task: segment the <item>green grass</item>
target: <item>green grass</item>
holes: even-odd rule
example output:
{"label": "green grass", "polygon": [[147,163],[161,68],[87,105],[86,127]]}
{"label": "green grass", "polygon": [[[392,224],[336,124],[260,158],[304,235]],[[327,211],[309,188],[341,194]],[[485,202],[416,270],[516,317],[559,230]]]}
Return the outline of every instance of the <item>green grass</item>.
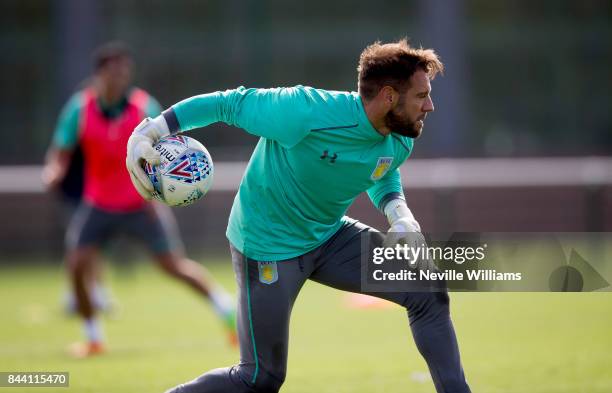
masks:
{"label": "green grass", "polygon": [[[227,346],[221,326],[206,303],[181,286],[145,264],[129,272],[112,270],[107,278],[122,310],[116,319],[105,317],[104,323],[111,350],[106,356],[76,361],[65,354],[65,348],[69,343],[81,338],[80,322],[61,313],[60,300],[64,286],[62,273],[57,268],[39,267],[0,268],[0,371],[70,371],[70,388],[0,388],[0,392],[84,392],[107,393],[159,392],[196,376],[209,369],[232,364],[238,359],[238,352]],[[499,393],[581,393],[612,392],[612,293],[563,294],[557,293],[457,293],[451,295],[453,317],[462,352],[465,371],[474,392]],[[308,283],[298,298],[292,318],[288,377],[282,392],[311,393],[434,392],[425,364],[415,348],[404,311],[397,307],[373,310],[356,310],[345,307],[345,294],[314,283]],[[230,288],[234,288],[232,273],[228,263],[213,264],[210,271]]]}

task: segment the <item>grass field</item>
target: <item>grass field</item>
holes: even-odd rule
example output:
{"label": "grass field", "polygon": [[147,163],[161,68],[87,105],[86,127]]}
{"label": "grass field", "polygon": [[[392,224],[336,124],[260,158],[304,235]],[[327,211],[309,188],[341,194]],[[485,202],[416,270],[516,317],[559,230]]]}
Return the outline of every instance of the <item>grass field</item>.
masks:
{"label": "grass field", "polygon": [[[0,268],[0,371],[70,371],[70,388],[0,388],[0,392],[81,392],[110,393],[159,392],[196,376],[209,369],[232,364],[238,359],[238,352],[227,345],[221,328],[209,307],[186,289],[146,265],[139,265],[135,270],[126,272],[111,270],[106,278],[122,308],[117,317],[104,319],[110,350],[106,356],[82,360],[71,359],[65,352],[66,345],[81,338],[80,323],[62,314],[60,300],[65,285],[59,268],[39,267]],[[452,313],[460,343],[466,374],[474,392],[497,393],[582,393],[612,392],[612,293],[561,294],[557,293],[457,293],[451,295]],[[347,308],[346,294],[309,282],[298,299],[292,319],[288,377],[282,392],[310,393],[435,392],[426,368],[412,341],[405,313],[399,307],[371,310]],[[210,269],[228,288],[233,288],[233,277],[228,262],[211,265]]]}

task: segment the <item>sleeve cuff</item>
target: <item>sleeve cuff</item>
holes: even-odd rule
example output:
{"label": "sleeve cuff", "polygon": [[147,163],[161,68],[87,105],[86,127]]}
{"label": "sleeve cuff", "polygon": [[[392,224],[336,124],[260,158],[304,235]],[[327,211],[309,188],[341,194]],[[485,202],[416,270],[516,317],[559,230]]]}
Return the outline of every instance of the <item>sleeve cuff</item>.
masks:
{"label": "sleeve cuff", "polygon": [[166,121],[170,134],[173,135],[180,132],[180,127],[177,116],[173,109],[174,108],[170,108],[166,110],[161,113]]}
{"label": "sleeve cuff", "polygon": [[382,197],[380,201],[379,200],[378,209],[384,213],[385,207],[391,200],[398,199],[405,201],[405,198],[403,194],[399,192],[390,192]]}

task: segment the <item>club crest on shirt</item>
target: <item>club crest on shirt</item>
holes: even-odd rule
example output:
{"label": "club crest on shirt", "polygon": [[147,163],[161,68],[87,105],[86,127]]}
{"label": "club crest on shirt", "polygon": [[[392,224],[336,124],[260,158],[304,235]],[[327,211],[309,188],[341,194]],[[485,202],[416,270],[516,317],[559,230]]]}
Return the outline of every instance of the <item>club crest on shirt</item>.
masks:
{"label": "club crest on shirt", "polygon": [[259,263],[258,261],[259,280],[261,283],[268,284],[272,284],[278,280],[277,262],[264,262],[260,261]]}
{"label": "club crest on shirt", "polygon": [[390,168],[393,161],[393,157],[379,157],[375,168],[371,175],[371,180],[376,181],[383,177],[388,171]]}

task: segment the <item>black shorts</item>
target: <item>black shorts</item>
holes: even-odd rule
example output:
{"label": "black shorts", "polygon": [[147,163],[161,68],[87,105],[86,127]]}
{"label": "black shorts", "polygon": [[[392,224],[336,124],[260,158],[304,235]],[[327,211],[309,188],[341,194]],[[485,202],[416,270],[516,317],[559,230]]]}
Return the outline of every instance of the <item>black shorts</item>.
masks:
{"label": "black shorts", "polygon": [[82,202],[74,214],[68,228],[66,238],[66,245],[69,250],[89,246],[95,246],[102,247],[115,236],[125,234],[136,239],[145,245],[150,252],[157,254],[172,252],[182,252],[183,248],[175,218],[168,207],[157,203],[151,203],[139,210],[128,212],[111,212],[99,209],[86,202]]}

